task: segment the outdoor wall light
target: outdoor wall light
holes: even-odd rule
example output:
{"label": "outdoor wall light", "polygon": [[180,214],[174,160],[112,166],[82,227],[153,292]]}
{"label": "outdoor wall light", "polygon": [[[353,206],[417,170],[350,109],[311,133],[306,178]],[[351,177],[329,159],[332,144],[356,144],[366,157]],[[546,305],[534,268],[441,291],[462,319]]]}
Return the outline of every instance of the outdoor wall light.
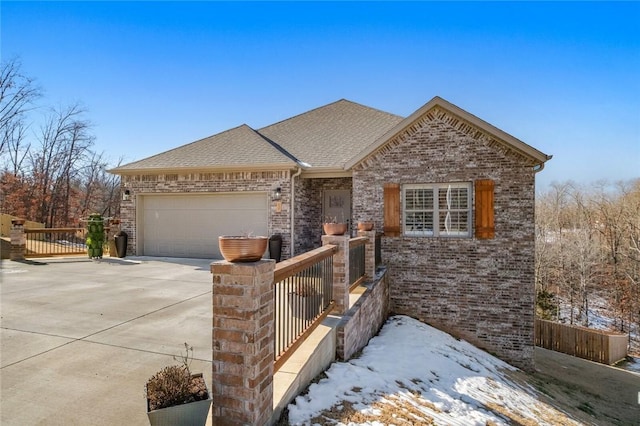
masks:
{"label": "outdoor wall light", "polygon": [[125,201],[129,201],[130,199],[130,191],[129,189],[125,189],[122,195],[122,200]]}
{"label": "outdoor wall light", "polygon": [[280,187],[277,187],[277,188],[273,190],[272,198],[274,201],[278,201],[281,200],[282,192]]}

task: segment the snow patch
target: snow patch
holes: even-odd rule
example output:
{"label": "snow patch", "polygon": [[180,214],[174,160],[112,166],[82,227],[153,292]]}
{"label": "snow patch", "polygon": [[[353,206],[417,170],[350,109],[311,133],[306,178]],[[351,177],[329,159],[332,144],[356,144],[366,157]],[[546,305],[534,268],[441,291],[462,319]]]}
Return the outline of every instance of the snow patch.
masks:
{"label": "snow patch", "polygon": [[[289,422],[294,425],[310,425],[316,423],[346,425],[374,425],[389,424],[381,418],[384,410],[394,412],[393,418],[403,418],[416,424],[433,422],[438,425],[485,425],[489,423],[504,425],[526,419],[545,425],[544,417],[564,417],[564,424],[577,424],[551,407],[539,402],[533,389],[523,387],[507,377],[506,373],[517,369],[467,343],[411,318],[404,316],[394,316],[389,319],[378,335],[371,340],[359,358],[333,364],[326,372],[327,377],[310,386],[307,394],[297,397],[289,407]],[[358,412],[348,417],[346,406]]]}

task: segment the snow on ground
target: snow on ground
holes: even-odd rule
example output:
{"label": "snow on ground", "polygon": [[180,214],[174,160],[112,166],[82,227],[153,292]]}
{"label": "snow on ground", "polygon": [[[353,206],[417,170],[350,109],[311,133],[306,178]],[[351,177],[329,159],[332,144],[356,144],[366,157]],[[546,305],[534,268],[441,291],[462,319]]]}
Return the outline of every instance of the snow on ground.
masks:
{"label": "snow on ground", "polygon": [[640,358],[635,357],[631,357],[629,356],[627,361],[624,362],[616,366],[619,368],[630,371],[638,373],[640,373]]}
{"label": "snow on ground", "polygon": [[358,359],[335,363],[325,372],[327,377],[310,386],[307,394],[298,397],[289,407],[289,422],[293,425],[335,424],[340,425],[381,425],[398,424],[475,425],[524,423],[543,424],[578,424],[551,407],[539,401],[533,389],[517,384],[505,374],[515,368],[465,342],[406,316],[394,316],[389,319],[379,334],[371,340]]}
{"label": "snow on ground", "polygon": [[[607,300],[603,297],[595,295],[591,298],[589,312],[589,323],[588,327],[594,329],[620,333],[619,326],[619,322],[614,317]],[[617,368],[635,372],[640,372],[640,356],[637,355],[640,353],[640,327],[636,324],[631,324],[631,342],[629,350],[628,361],[616,365]],[[560,322],[569,324],[570,312],[570,306],[566,303],[561,303],[560,308]],[[584,324],[576,320],[576,325],[580,325],[584,326]],[[629,326],[627,321],[626,326],[627,331]]]}

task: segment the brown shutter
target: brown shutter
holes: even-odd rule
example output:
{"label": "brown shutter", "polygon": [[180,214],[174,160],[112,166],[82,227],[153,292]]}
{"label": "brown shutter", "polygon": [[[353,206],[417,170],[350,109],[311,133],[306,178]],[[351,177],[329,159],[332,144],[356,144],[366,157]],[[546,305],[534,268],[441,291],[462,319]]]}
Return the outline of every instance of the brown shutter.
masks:
{"label": "brown shutter", "polygon": [[491,239],[495,236],[494,213],[494,181],[489,179],[477,180],[475,183],[475,236],[479,239]]}
{"label": "brown shutter", "polygon": [[400,236],[400,185],[395,183],[388,183],[384,185],[384,226],[383,228],[385,236]]}

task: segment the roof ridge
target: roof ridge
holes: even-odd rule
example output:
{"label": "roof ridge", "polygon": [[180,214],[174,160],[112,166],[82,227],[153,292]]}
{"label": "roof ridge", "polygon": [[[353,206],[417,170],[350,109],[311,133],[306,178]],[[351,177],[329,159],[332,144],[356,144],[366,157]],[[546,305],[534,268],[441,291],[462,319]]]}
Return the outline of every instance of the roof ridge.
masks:
{"label": "roof ridge", "polygon": [[344,98],[340,100],[342,100],[346,101],[355,105],[361,106],[374,111],[404,119],[406,117],[377,108],[366,105],[353,101]]}
{"label": "roof ridge", "polygon": [[352,101],[345,98],[342,98],[335,101],[331,102],[327,104],[316,107],[304,112],[295,115],[281,120],[262,127],[257,130],[258,132],[262,130],[297,118],[311,113],[316,111],[339,103],[344,102],[371,110],[383,113],[388,115],[395,116],[401,118],[406,118],[401,116],[385,111]]}

